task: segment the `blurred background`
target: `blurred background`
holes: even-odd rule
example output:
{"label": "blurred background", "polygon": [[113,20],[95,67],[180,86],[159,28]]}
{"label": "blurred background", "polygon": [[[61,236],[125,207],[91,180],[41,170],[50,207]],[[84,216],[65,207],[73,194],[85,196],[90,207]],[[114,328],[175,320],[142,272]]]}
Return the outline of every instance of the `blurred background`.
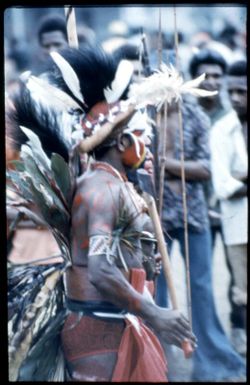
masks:
{"label": "blurred background", "polygon": [[[225,4],[221,6],[214,5],[210,6],[196,5],[176,6],[177,22],[182,69],[185,73],[189,58],[194,51],[208,44],[222,52],[227,61],[246,55],[246,6],[242,5],[233,6]],[[157,66],[157,54],[159,22],[159,7],[146,5],[142,6],[120,6],[90,7],[75,7],[76,19],[79,43],[91,42],[95,41],[104,45],[106,50],[111,51],[116,48],[125,41],[136,43],[140,38],[141,26],[146,35],[150,58],[152,68]],[[15,71],[19,73],[29,68],[36,58],[39,52],[38,29],[41,20],[48,15],[58,15],[64,18],[64,7],[51,8],[43,7],[39,8],[17,7],[10,7],[5,10],[4,21],[5,72],[6,77],[12,76]],[[173,47],[174,37],[174,5],[161,6],[162,50]]]}

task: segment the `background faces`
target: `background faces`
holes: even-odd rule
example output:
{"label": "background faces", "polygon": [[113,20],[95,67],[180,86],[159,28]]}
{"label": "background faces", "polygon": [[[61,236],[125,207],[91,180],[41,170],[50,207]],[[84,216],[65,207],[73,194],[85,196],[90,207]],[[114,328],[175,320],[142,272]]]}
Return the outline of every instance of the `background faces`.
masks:
{"label": "background faces", "polygon": [[57,51],[61,49],[66,48],[68,45],[67,41],[64,35],[61,31],[53,31],[49,32],[46,32],[42,34],[41,39],[41,47],[42,47],[45,54],[48,54],[53,51]]}
{"label": "background faces", "polygon": [[220,91],[223,85],[224,78],[224,74],[222,69],[219,65],[215,64],[200,64],[197,70],[197,77],[204,73],[206,74],[205,80],[201,83],[201,88],[203,88],[209,91]]}
{"label": "background faces", "polygon": [[247,76],[233,76],[229,75],[227,79],[227,88],[229,96],[232,106],[236,111],[240,118],[246,116],[247,112]]}

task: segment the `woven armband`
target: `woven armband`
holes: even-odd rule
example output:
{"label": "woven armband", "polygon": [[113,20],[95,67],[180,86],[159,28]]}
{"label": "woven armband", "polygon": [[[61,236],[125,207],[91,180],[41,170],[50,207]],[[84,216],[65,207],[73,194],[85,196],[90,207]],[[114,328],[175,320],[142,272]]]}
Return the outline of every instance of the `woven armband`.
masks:
{"label": "woven armband", "polygon": [[117,258],[117,254],[114,245],[112,248],[112,239],[111,235],[94,235],[90,237],[89,242],[89,257],[94,256],[101,255],[105,255],[107,260],[109,264],[113,264],[115,259]]}

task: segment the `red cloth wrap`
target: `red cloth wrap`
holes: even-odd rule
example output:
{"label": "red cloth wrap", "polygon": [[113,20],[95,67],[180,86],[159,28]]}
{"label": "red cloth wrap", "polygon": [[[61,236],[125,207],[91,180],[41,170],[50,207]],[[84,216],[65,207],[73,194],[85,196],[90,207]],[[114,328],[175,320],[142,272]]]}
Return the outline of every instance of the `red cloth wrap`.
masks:
{"label": "red cloth wrap", "polygon": [[[162,348],[157,338],[149,328],[137,317],[140,327],[139,331],[134,327],[130,321],[126,319],[126,327],[122,337],[121,343],[119,349],[117,362],[113,373],[112,382],[167,382],[167,362]],[[141,269],[131,269],[131,284],[138,292],[142,293],[143,291],[145,280],[145,271]]]}
{"label": "red cloth wrap", "polygon": [[[126,382],[140,381],[145,382],[167,382],[166,371],[167,373],[167,366],[165,356],[161,346],[157,338],[150,329],[143,324],[141,320],[137,317],[140,327],[139,333],[129,320],[125,319],[126,325],[124,329],[124,321],[117,322],[93,318],[85,315],[80,317],[75,313],[71,313],[67,318],[61,335],[62,339],[62,344],[65,358],[70,369],[70,381],[76,381],[83,382],[91,380],[91,381]],[[141,269],[130,269],[130,283],[138,292],[142,293],[144,288],[145,280],[145,271]]]}

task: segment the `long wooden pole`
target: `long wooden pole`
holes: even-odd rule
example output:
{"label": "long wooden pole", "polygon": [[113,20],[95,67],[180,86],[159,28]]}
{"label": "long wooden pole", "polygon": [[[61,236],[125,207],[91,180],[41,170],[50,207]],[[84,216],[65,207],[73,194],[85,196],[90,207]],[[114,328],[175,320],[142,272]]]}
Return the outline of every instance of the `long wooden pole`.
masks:
{"label": "long wooden pole", "polygon": [[[152,196],[145,192],[144,191],[143,196],[147,204],[149,213],[153,224],[159,251],[161,255],[164,274],[168,285],[169,293],[173,309],[178,309],[178,305],[176,293],[173,279],[172,275],[170,258],[167,250],[163,233],[160,220],[154,199]],[[193,352],[193,349],[190,341],[183,340],[182,345],[182,349],[186,358],[190,358]]]}
{"label": "long wooden pole", "polygon": [[[185,171],[184,148],[184,140],[183,123],[181,107],[181,103],[182,102],[178,101],[178,121],[180,141],[181,157],[181,177],[182,187],[183,209],[184,230],[185,252],[186,276],[187,296],[188,316],[192,328],[191,294],[190,273],[189,243],[188,240],[188,234],[187,211],[186,189],[185,176]],[[176,12],[176,8],[174,5],[174,26],[175,40],[176,62],[176,67],[180,72],[179,54],[178,49],[179,41],[178,43],[177,23]]]}
{"label": "long wooden pole", "polygon": [[[160,171],[159,174],[158,197],[158,211],[161,218],[162,212],[163,203],[164,181],[165,172],[166,142],[166,133],[167,111],[167,102],[164,105],[164,118],[162,119],[161,111],[158,112],[157,117],[157,127],[159,131],[159,135],[158,135],[160,139],[158,143],[159,160]],[[159,9],[159,23],[158,46],[158,68],[161,69],[162,59],[162,19],[161,6]],[[159,147],[161,143],[161,150]]]}

